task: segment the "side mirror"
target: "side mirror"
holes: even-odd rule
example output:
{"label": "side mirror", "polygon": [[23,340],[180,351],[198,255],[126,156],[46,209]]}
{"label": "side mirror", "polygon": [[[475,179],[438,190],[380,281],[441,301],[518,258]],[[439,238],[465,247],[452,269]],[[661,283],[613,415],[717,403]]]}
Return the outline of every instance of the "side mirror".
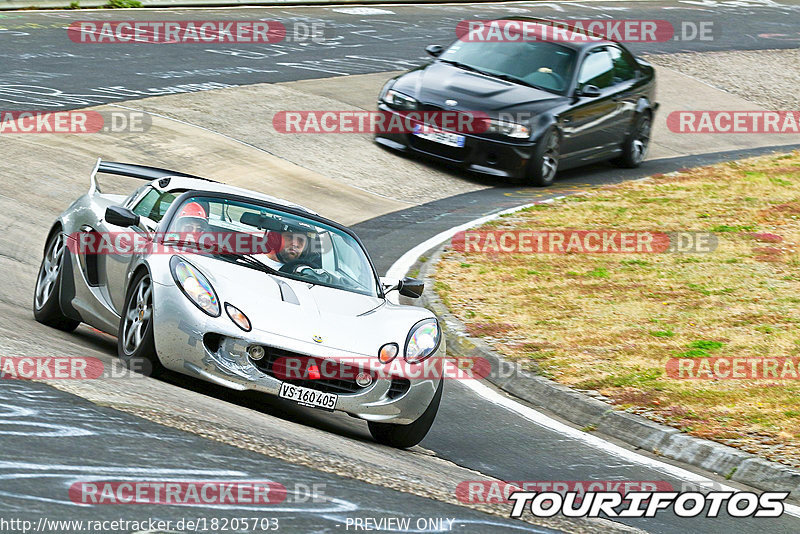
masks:
{"label": "side mirror", "polygon": [[380,279],[385,294],[395,290],[399,291],[400,295],[412,298],[419,298],[424,290],[424,282],[415,278],[405,277],[396,283],[392,283],[382,276]]}
{"label": "side mirror", "polygon": [[576,90],[576,96],[595,97],[600,97],[601,93],[600,89],[594,85],[586,85]]}
{"label": "side mirror", "polygon": [[106,210],[104,219],[108,223],[116,226],[127,227],[138,225],[140,219],[139,216],[128,209],[120,206],[109,206]]}
{"label": "side mirror", "polygon": [[405,277],[400,282],[398,286],[399,294],[411,298],[419,298],[422,294],[424,290],[424,282],[415,278]]}
{"label": "side mirror", "polygon": [[426,47],[425,51],[430,55],[434,57],[438,57],[444,52],[444,48],[440,45],[430,45]]}

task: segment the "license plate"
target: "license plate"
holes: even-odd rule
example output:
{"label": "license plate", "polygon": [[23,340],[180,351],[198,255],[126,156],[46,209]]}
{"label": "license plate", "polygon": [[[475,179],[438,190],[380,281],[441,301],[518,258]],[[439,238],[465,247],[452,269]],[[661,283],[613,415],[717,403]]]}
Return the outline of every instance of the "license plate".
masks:
{"label": "license plate", "polygon": [[302,405],[319,408],[330,411],[334,410],[338,399],[338,395],[330,393],[326,393],[303,387],[283,382],[279,391],[279,397],[294,401]]}
{"label": "license plate", "polygon": [[461,148],[465,145],[465,136],[449,132],[442,131],[427,125],[416,124],[412,133],[421,138],[449,146]]}

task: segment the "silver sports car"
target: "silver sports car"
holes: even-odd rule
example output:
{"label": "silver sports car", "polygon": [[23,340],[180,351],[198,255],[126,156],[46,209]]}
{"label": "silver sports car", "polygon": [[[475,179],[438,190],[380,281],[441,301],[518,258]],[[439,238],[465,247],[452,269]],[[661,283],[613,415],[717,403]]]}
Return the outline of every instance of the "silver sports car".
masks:
{"label": "silver sports car", "polygon": [[[411,447],[423,439],[434,421],[442,395],[445,343],[436,317],[425,308],[395,304],[387,300],[387,293],[396,290],[408,297],[420,297],[423,283],[410,278],[391,283],[379,278],[363,245],[352,231],[301,206],[280,199],[179,172],[98,160],[90,178],[90,189],[56,219],[48,235],[35,289],[34,316],[39,322],[70,332],[82,322],[118,337],[118,356],[128,364],[144,364],[153,375],[168,369],[238,390],[254,390],[318,409],[342,411],[367,421],[375,441],[397,447]],[[101,193],[97,180],[98,172],[148,180],[128,196]]]}

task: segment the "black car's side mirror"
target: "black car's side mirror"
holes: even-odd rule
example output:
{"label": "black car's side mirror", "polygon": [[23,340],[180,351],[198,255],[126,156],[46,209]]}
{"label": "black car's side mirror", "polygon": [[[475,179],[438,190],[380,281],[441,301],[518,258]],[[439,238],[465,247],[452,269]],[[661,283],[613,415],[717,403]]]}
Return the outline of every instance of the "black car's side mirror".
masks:
{"label": "black car's side mirror", "polygon": [[601,91],[597,86],[593,85],[586,85],[581,87],[576,90],[576,96],[597,97],[601,95]]}
{"label": "black car's side mirror", "polygon": [[438,57],[443,53],[444,49],[441,45],[430,45],[426,47],[425,51],[430,55],[434,57]]}
{"label": "black car's side mirror", "polygon": [[105,221],[110,224],[117,226],[126,227],[134,226],[138,224],[140,219],[139,216],[128,209],[120,206],[110,206],[106,208],[105,217]]}

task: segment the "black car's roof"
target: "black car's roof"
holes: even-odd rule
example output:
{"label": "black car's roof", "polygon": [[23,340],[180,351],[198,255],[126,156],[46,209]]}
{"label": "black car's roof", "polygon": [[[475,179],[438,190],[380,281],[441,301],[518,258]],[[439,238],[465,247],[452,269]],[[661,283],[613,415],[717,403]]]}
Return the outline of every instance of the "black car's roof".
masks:
{"label": "black car's roof", "polygon": [[577,28],[569,24],[565,21],[558,21],[533,17],[519,16],[513,17],[506,17],[495,19],[489,22],[502,21],[518,21],[535,23],[539,23],[549,26],[557,26],[560,28],[568,29],[574,33],[594,37],[594,39],[581,40],[577,41],[565,40],[556,40],[552,41],[566,47],[580,51],[600,45],[607,44],[618,44],[618,43],[600,34],[595,33],[582,28]]}

